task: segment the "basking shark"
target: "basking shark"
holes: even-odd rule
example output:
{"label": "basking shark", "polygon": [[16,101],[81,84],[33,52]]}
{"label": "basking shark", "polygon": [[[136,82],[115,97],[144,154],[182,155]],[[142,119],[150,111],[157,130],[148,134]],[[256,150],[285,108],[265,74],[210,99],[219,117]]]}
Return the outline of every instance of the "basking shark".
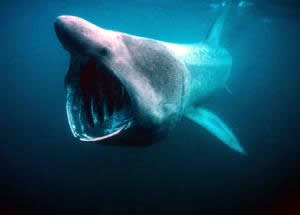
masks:
{"label": "basking shark", "polygon": [[221,141],[232,149],[243,154],[246,153],[229,127],[216,115],[203,106],[217,90],[225,87],[231,72],[232,58],[226,49],[220,46],[220,39],[225,20],[232,6],[229,2],[213,25],[205,41],[194,44],[178,44],[160,41],[101,28],[81,18],[73,16],[59,16],[56,20],[54,25],[57,37],[63,46],[70,54],[70,63],[68,71],[65,77],[66,99],[66,109],[69,125],[74,136],[83,141],[99,141],[117,136],[132,139],[141,137],[145,139],[137,144],[143,145],[144,140],[150,140],[168,133],[182,117],[186,117],[203,127]]}

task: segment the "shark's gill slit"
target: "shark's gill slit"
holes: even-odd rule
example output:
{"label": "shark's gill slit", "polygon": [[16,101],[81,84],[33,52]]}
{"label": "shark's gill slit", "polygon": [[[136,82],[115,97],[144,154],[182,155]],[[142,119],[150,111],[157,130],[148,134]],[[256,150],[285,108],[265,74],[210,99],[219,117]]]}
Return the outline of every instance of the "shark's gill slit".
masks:
{"label": "shark's gill slit", "polygon": [[91,103],[91,112],[93,121],[93,125],[96,126],[99,124],[99,116],[96,105],[95,100],[95,98],[92,98]]}
{"label": "shark's gill slit", "polygon": [[98,141],[117,134],[130,127],[132,119],[132,115],[130,111],[130,99],[126,90],[122,84],[113,74],[109,69],[102,65],[99,65],[93,58],[77,64],[80,68],[68,71],[77,75],[77,78],[66,82],[67,94],[67,100],[66,107],[69,124],[73,135],[83,141]]}
{"label": "shark's gill slit", "polygon": [[73,96],[69,89],[68,88],[66,103],[66,109],[68,121],[69,124],[73,135],[74,137],[78,137],[79,136],[77,132],[76,131],[75,127],[76,121],[75,123],[72,113],[71,115],[72,111],[72,108],[74,108],[73,105]]}

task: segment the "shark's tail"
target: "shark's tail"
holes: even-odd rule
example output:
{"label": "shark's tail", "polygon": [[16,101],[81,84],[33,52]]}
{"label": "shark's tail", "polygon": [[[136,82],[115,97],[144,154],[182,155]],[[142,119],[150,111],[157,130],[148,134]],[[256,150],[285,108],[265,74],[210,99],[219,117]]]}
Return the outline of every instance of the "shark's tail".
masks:
{"label": "shark's tail", "polygon": [[223,31],[223,27],[226,20],[233,6],[232,0],[229,0],[224,3],[226,3],[224,8],[221,14],[212,26],[209,32],[208,33],[206,40],[211,46],[218,47],[220,44],[220,39]]}

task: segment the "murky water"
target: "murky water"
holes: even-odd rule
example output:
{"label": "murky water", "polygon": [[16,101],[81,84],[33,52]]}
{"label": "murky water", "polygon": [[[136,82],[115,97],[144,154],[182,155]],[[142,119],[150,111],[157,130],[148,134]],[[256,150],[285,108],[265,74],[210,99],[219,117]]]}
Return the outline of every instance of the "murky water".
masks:
{"label": "murky water", "polygon": [[0,181],[0,209],[40,214],[45,211],[61,214],[89,211],[100,214],[197,214],[226,214],[265,213],[299,196],[299,125],[300,109],[299,101],[300,84],[298,51],[300,47],[299,36],[300,31],[297,13],[300,5],[289,1],[264,1],[238,3],[225,25],[223,43],[233,57],[233,66],[229,84],[230,94],[225,89],[221,91],[205,105],[220,116],[232,129],[247,151],[249,156],[242,156],[232,151],[203,129],[185,118],[167,138],[147,148],[130,148],[97,144],[83,144],[73,137],[68,125],[65,109],[66,96],[63,83],[68,66],[69,57],[57,40],[53,26],[56,16],[64,14],[79,16],[105,28],[175,43],[192,43],[202,41],[222,8],[222,1],[155,1],[89,1],[66,0],[61,1],[14,1],[0,3],[1,24],[0,57],[1,72],[0,87],[1,108]]}

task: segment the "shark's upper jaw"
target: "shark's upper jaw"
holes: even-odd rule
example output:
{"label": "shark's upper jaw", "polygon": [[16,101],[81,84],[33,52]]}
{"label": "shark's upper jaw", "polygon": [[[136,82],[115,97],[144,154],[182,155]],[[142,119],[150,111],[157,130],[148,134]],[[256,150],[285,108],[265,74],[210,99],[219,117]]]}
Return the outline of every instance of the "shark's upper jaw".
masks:
{"label": "shark's upper jaw", "polygon": [[[100,56],[104,54],[109,54],[106,52],[109,45],[105,39],[106,31],[91,23],[85,20],[78,17],[72,16],[58,16],[54,24],[54,28],[57,36],[63,46],[67,51],[71,52],[75,52],[83,54],[91,54],[93,51],[93,54],[99,54]],[[99,35],[103,35],[100,38]]]}
{"label": "shark's upper jaw", "polygon": [[83,141],[97,141],[111,137],[129,128],[132,124],[132,115],[130,112],[130,99],[124,87],[108,70],[105,66],[97,64],[95,60],[89,58],[86,62],[82,57],[73,58],[71,61],[70,69],[66,77],[65,83],[67,92],[66,108],[69,125],[74,136]]}

